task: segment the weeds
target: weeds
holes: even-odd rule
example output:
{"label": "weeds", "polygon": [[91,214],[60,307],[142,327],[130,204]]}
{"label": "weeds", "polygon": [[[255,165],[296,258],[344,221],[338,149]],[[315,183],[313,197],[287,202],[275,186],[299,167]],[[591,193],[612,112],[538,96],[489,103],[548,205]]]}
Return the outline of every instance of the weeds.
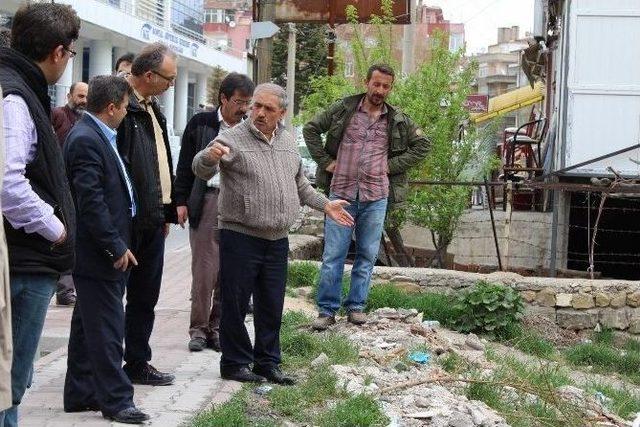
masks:
{"label": "weeds", "polygon": [[247,390],[242,390],[237,393],[228,401],[196,416],[192,422],[191,427],[216,427],[239,426],[244,426],[249,424],[249,420],[246,414],[247,404]]}
{"label": "weeds", "polygon": [[319,275],[319,267],[315,263],[309,262],[295,262],[289,264],[287,277],[286,288],[291,289],[303,287],[313,287],[317,286]]}
{"label": "weeds", "polygon": [[612,400],[604,403],[608,408],[619,416],[625,419],[628,419],[640,411],[640,398],[625,388],[623,389],[619,389],[615,388],[610,385],[602,383],[591,383],[588,387],[588,391],[593,394],[600,392],[607,398]]}
{"label": "weeds", "polygon": [[389,421],[387,417],[383,414],[379,404],[372,396],[361,394],[349,398],[339,403],[333,408],[328,410],[320,415],[315,423],[322,427],[342,427],[365,426],[380,426],[387,425]]}

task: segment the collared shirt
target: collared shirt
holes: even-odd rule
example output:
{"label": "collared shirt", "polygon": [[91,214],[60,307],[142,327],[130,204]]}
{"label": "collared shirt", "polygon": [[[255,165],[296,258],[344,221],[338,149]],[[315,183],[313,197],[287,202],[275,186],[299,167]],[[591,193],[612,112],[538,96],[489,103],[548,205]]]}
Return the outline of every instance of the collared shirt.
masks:
{"label": "collared shirt", "polygon": [[[225,131],[233,127],[227,123],[224,119],[221,112],[220,108],[218,108],[217,113],[217,117],[220,124],[218,134],[220,134]],[[220,188],[220,174],[216,173],[212,178],[207,181],[207,187]]]}
{"label": "collared shirt", "polygon": [[107,139],[118,160],[119,166],[124,175],[126,184],[128,190],[131,203],[130,207],[132,214],[132,219],[136,214],[136,207],[134,197],[133,188],[125,167],[117,148],[117,131],[108,126],[98,118],[87,111],[86,113],[98,126],[103,134]]}
{"label": "collared shirt", "polygon": [[14,229],[24,228],[26,233],[37,233],[49,241],[56,242],[62,235],[65,228],[62,222],[55,216],[53,207],[42,200],[34,191],[25,175],[27,165],[35,158],[37,147],[37,133],[27,105],[23,98],[17,95],[8,95],[3,100],[3,126],[5,138],[5,149],[6,159],[1,197],[2,213]]}
{"label": "collared shirt", "polygon": [[359,200],[364,202],[375,201],[388,197],[389,193],[388,164],[388,110],[385,104],[380,115],[374,122],[363,108],[364,97],[346,128],[339,148],[334,172],[330,189],[333,194],[348,200]]}
{"label": "collared shirt", "polygon": [[134,93],[138,101],[151,117],[154,130],[154,136],[156,144],[156,148],[158,161],[158,166],[163,204],[171,204],[171,176],[165,144],[164,142],[163,131],[151,105],[151,100],[143,97],[136,91],[133,90]]}

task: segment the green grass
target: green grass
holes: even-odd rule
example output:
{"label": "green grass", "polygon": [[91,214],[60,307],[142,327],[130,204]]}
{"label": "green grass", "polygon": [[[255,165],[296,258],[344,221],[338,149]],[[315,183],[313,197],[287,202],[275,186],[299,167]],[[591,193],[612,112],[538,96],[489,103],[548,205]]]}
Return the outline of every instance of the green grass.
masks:
{"label": "green grass", "polygon": [[507,345],[514,347],[527,354],[533,355],[542,358],[552,360],[557,358],[557,352],[554,344],[546,340],[535,332],[525,329],[519,324],[513,324],[508,327],[503,335],[498,337],[498,339]]}
{"label": "green grass", "polygon": [[324,352],[328,356],[330,364],[348,364],[358,361],[358,348],[345,336],[330,332],[322,334],[311,333],[301,327],[311,322],[311,318],[300,312],[287,312],[283,317],[280,339],[283,356],[283,364],[287,367],[307,367],[310,362]]}
{"label": "green grass", "polygon": [[399,289],[391,284],[380,284],[371,287],[367,303],[366,310],[371,311],[382,307],[415,309],[423,313],[424,320],[437,320],[444,326],[451,326],[455,315],[452,309],[453,303],[453,298],[447,295],[434,293],[409,294]]}
{"label": "green grass", "polygon": [[609,409],[624,419],[631,419],[636,413],[640,412],[640,398],[626,389],[617,389],[608,384],[598,383],[591,383],[588,388],[589,392],[594,394],[599,391],[611,400],[607,405]]}
{"label": "green grass", "polygon": [[377,401],[371,396],[361,394],[349,398],[336,404],[335,407],[326,411],[319,416],[315,424],[321,427],[340,427],[373,426],[383,426],[388,424],[389,420],[382,412],[381,408]]}
{"label": "green grass", "polygon": [[594,343],[579,344],[566,350],[564,354],[567,361],[572,364],[578,366],[593,366],[596,371],[604,373],[611,373],[615,372],[623,375],[636,384],[640,384],[640,372],[638,372],[638,366],[640,366],[640,353],[635,351],[628,351],[624,355],[617,349],[608,344]]}
{"label": "green grass", "polygon": [[307,422],[311,421],[310,417],[313,411],[309,408],[318,405],[322,406],[326,400],[346,397],[343,391],[336,387],[337,379],[336,375],[325,367],[324,369],[316,369],[309,372],[309,377],[304,381],[294,386],[277,386],[267,395],[272,408],[281,415],[292,418],[297,421]]}
{"label": "green grass", "polygon": [[190,427],[225,427],[230,426],[237,427],[249,425],[249,419],[246,414],[247,406],[247,390],[242,390],[236,394],[228,401],[196,416],[192,422]]}
{"label": "green grass", "polygon": [[309,262],[291,262],[288,267],[288,272],[286,286],[287,289],[291,289],[303,287],[316,287],[319,276],[319,267],[315,263]]}

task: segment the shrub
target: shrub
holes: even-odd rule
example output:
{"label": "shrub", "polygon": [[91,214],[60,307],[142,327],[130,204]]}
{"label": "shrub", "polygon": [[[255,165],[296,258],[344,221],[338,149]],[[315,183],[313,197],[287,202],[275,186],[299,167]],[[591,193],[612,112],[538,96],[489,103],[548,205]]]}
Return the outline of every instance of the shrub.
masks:
{"label": "shrub", "polygon": [[453,321],[456,330],[467,333],[472,332],[483,333],[494,336],[499,336],[505,333],[522,318],[524,308],[522,300],[518,293],[512,289],[504,286],[481,281],[475,286],[462,292],[457,298],[453,308],[455,313]]}

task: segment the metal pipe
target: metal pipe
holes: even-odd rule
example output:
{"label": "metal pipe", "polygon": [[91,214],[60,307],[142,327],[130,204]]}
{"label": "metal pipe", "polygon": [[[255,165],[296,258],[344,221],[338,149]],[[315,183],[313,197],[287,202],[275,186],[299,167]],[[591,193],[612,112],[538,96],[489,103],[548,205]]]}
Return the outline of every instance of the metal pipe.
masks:
{"label": "metal pipe", "polygon": [[[491,201],[491,197],[488,198],[488,203],[491,222],[493,234],[497,257],[499,270],[503,271],[501,258],[499,245],[496,230],[493,209]],[[485,178],[484,182],[486,191],[489,197],[489,188],[488,182]]]}

